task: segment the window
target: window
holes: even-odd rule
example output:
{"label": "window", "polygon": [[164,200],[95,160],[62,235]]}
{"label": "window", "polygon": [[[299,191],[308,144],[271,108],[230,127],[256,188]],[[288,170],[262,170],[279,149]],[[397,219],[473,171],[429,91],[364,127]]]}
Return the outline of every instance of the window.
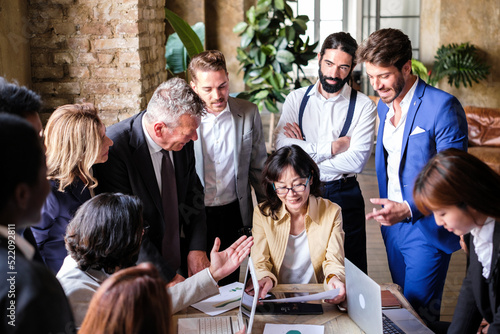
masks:
{"label": "window", "polygon": [[[371,33],[379,29],[386,28],[394,28],[399,29],[409,36],[412,43],[413,53],[413,58],[419,59],[420,45],[420,1],[382,0],[362,0],[362,40],[366,39]],[[370,94],[374,93],[366,77],[366,75],[363,71],[362,82],[362,90]]]}
{"label": "window", "polygon": [[[348,0],[298,0],[294,3],[288,2],[295,14],[308,16],[310,20],[307,24],[308,28],[306,34],[311,43],[319,41],[317,52],[321,50],[321,45],[325,38],[332,33],[340,31],[347,31],[347,18]],[[313,59],[304,70],[307,76],[313,78],[317,77],[318,66],[317,59]]]}

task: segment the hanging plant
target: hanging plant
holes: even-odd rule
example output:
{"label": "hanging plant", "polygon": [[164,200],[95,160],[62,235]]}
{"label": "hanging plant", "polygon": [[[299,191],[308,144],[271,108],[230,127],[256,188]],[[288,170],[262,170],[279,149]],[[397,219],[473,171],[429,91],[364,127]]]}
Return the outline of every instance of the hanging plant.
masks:
{"label": "hanging plant", "polygon": [[[306,78],[302,66],[306,66],[310,60],[316,57],[315,49],[319,43],[309,44],[309,38],[304,39],[309,19],[307,15],[294,16],[292,9],[287,3],[294,0],[258,0],[256,6],[252,6],[246,13],[247,22],[239,22],[232,31],[241,35],[241,43],[237,50],[237,56],[244,74],[244,81],[249,90],[239,94],[238,97],[244,98],[256,103],[261,111],[265,108],[271,112],[278,112],[277,102],[283,102],[290,91],[311,83]],[[296,71],[294,80],[291,75],[292,71]]]}

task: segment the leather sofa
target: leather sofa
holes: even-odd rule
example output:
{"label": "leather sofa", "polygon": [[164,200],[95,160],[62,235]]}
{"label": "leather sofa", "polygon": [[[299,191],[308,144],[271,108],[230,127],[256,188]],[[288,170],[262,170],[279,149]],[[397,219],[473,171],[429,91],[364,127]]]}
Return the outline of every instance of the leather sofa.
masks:
{"label": "leather sofa", "polygon": [[500,174],[500,108],[488,108],[469,106],[465,106],[464,110],[466,114],[468,125],[468,133],[469,145],[468,152],[477,157],[490,166],[495,171]]}

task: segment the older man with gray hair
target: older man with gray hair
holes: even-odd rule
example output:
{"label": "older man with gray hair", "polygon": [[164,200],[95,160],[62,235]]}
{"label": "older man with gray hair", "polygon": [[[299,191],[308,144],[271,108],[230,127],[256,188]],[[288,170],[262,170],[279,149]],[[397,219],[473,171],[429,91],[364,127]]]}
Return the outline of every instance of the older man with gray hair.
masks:
{"label": "older man with gray hair", "polygon": [[111,126],[107,130],[107,135],[114,141],[114,146],[110,149],[107,163],[95,167],[95,175],[99,182],[97,192],[120,192],[137,196],[144,202],[144,221],[149,230],[144,237],[139,257],[139,262],[149,261],[154,263],[167,281],[177,282],[202,270],[210,265],[206,255],[206,224],[203,188],[196,173],[193,143],[197,138],[197,131],[203,111],[203,102],[183,79],[173,78],[161,84],[154,93],[145,111]]}

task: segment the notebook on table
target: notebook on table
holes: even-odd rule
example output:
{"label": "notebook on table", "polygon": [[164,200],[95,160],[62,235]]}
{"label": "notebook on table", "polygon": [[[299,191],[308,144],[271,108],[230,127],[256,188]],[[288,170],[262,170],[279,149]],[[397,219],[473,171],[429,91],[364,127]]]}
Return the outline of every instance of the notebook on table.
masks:
{"label": "notebook on table", "polygon": [[346,285],[347,307],[349,316],[362,330],[368,334],[395,333],[420,334],[432,334],[433,332],[424,325],[412,314],[407,309],[403,308],[382,311],[381,290],[379,285],[347,259],[345,259]]}
{"label": "notebook on table", "polygon": [[[254,294],[252,296],[243,291],[237,316],[223,316],[211,317],[189,318],[182,318],[178,319],[178,334],[193,334],[214,333],[218,334],[227,333],[235,333],[245,326],[247,334],[251,333],[258,301],[259,289],[258,283],[254,287]],[[252,259],[249,257],[244,285],[245,287],[248,281],[257,282],[257,278],[253,264]]]}

